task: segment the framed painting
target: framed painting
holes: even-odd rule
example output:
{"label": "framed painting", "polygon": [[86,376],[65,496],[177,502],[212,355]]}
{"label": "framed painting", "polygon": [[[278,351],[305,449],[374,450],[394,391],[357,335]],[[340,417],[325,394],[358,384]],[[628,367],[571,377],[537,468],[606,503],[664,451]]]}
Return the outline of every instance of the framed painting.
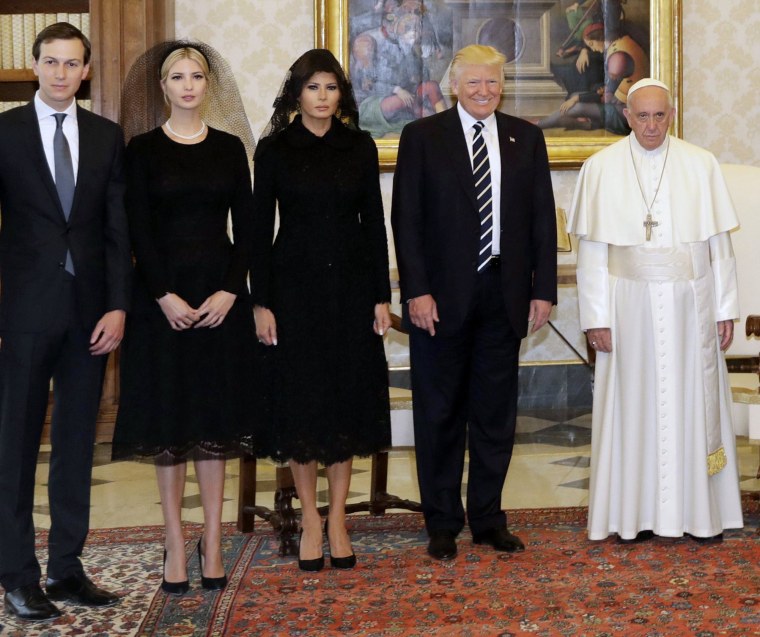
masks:
{"label": "framed painting", "polygon": [[544,130],[552,169],[576,168],[589,156],[629,132],[622,112],[628,87],[642,77],[656,77],[670,85],[677,110],[672,133],[681,136],[681,0],[315,0],[315,46],[330,49],[349,73],[359,106],[361,127],[369,131],[377,143],[382,169],[394,170],[400,133],[406,123],[452,106],[454,102],[447,74],[454,52],[470,43],[487,44],[499,49],[507,58],[500,110],[536,123]]}

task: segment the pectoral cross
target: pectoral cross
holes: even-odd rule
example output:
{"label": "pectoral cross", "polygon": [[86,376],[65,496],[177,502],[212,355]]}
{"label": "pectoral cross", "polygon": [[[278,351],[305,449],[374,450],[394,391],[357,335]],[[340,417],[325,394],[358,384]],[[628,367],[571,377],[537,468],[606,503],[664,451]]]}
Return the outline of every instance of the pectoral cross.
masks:
{"label": "pectoral cross", "polygon": [[643,224],[646,229],[646,240],[649,241],[651,240],[651,236],[652,228],[658,226],[659,224],[658,222],[653,220],[651,213],[648,213],[646,219]]}

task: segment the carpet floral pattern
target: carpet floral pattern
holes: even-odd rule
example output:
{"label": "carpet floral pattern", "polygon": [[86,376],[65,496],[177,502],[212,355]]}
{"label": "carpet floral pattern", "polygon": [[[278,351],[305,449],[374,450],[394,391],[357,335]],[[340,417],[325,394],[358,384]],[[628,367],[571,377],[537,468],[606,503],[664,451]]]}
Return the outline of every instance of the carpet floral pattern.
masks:
{"label": "carpet floral pattern", "polygon": [[746,529],[727,532],[723,544],[701,545],[689,539],[660,540],[625,546],[614,541],[590,542],[585,537],[585,509],[528,510],[509,512],[509,523],[527,545],[525,553],[506,555],[472,543],[467,531],[458,537],[459,556],[451,562],[435,562],[426,555],[426,537],[419,514],[392,514],[382,517],[356,516],[351,519],[353,545],[359,560],[353,571],[324,570],[318,573],[300,573],[293,558],[279,558],[277,541],[267,526],[257,524],[257,532],[243,537],[228,526],[223,549],[231,584],[221,595],[200,590],[193,544],[188,544],[189,573],[192,589],[184,598],[169,597],[157,590],[160,580],[161,529],[126,529],[94,532],[87,550],[88,568],[96,580],[120,590],[126,597],[119,606],[102,611],[66,607],[66,617],[39,629],[20,628],[0,622],[0,634],[12,636],[120,635],[192,637],[229,635],[318,637],[331,635],[393,636],[579,635],[599,637],[615,635],[661,637],[692,635],[699,637],[760,635],[760,537],[756,531],[760,519],[757,502],[747,502]]}

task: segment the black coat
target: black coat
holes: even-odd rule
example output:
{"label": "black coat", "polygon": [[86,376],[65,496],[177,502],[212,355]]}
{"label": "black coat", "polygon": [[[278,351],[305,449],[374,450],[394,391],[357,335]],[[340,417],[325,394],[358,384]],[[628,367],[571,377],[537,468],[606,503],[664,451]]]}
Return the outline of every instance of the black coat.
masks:
{"label": "black coat", "polygon": [[0,208],[2,219],[0,230],[0,330],[43,332],[56,312],[67,250],[71,251],[76,274],[74,282],[79,314],[86,328],[92,329],[103,314],[111,310],[128,308],[131,265],[127,225],[123,204],[124,187],[122,161],[124,144],[120,127],[79,107],[77,113],[80,141],[77,186],[69,220],[65,220],[54,181],[45,158],[34,102],[0,114]]}
{"label": "black coat", "polygon": [[[402,132],[393,189],[392,221],[403,301],[431,293],[436,302],[440,320],[435,329],[449,334],[461,326],[476,286],[480,228],[473,177],[466,140],[458,113],[455,108],[408,124]],[[523,120],[496,112],[501,159],[501,276],[504,298],[511,325],[518,337],[526,336],[530,300],[535,299],[556,302],[556,220],[552,187],[545,145],[540,129]],[[407,305],[403,302],[405,319],[408,327]]]}

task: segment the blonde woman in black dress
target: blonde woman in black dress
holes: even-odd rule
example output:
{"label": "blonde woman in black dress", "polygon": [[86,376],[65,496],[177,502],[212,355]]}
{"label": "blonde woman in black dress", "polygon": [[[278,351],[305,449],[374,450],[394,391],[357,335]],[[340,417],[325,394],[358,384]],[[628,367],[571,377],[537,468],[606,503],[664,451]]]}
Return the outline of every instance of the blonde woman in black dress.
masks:
{"label": "blonde woman in black dress", "polygon": [[[153,94],[170,106],[170,113],[162,125],[132,138],[127,149],[127,210],[136,264],[134,298],[122,350],[120,407],[114,436],[113,457],[119,459],[150,455],[154,458],[166,530],[162,590],[182,595],[189,587],[181,513],[188,460],[194,460],[205,524],[196,548],[202,588],[220,590],[227,583],[221,549],[221,522],[226,458],[250,449],[252,356],[255,339],[247,282],[253,222],[249,156],[240,137],[210,126],[203,117],[245,137],[252,152],[252,137],[246,119],[229,110],[243,110],[230,70],[214,50],[199,42],[166,43],[147,53],[133,69],[141,80],[128,77],[123,118],[127,134],[141,131],[141,98],[150,102]],[[232,216],[233,243],[228,235],[228,216]]]}
{"label": "blonde woman in black dress", "polygon": [[[299,565],[302,570],[317,571],[324,566],[322,526],[316,503],[317,464],[325,464],[329,488],[329,514],[326,534],[333,568],[351,568],[357,563],[345,525],[345,505],[349,489],[353,455],[367,456],[391,444],[387,372],[381,335],[390,327],[387,241],[380,193],[377,148],[368,134],[358,130],[356,102],[343,70],[329,50],[308,51],[293,64],[275,104],[275,112],[256,152],[254,183],[255,216],[252,282],[256,328],[269,385],[265,386],[271,421],[261,433],[263,448],[276,460],[289,460],[302,510]],[[280,228],[273,244],[275,208],[279,207]]]}

